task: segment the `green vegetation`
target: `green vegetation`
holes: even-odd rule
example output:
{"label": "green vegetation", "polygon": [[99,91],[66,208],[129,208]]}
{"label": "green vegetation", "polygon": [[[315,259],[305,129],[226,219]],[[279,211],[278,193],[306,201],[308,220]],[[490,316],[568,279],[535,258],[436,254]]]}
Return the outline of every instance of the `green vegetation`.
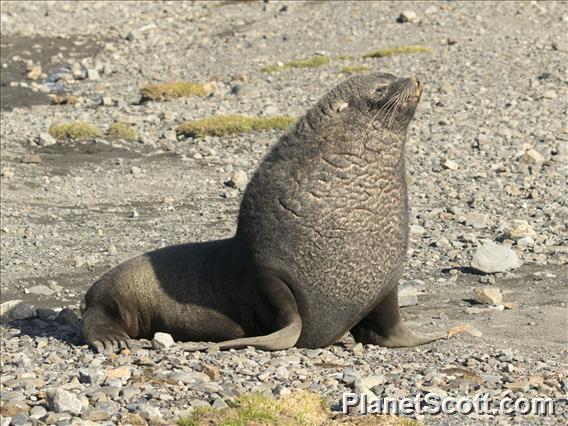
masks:
{"label": "green vegetation", "polygon": [[403,46],[391,48],[384,48],[371,52],[369,52],[363,55],[363,58],[376,58],[385,57],[402,54],[426,53],[430,53],[434,50],[428,47],[417,45],[411,45],[407,46]]}
{"label": "green vegetation", "polygon": [[363,72],[369,70],[369,66],[364,64],[360,64],[362,65],[358,65],[346,66],[341,69],[341,73],[347,74],[351,74]]}
{"label": "green vegetation", "polygon": [[181,81],[177,82],[172,82],[151,84],[144,86],[141,90],[142,101],[159,101],[173,98],[199,96],[206,96],[215,90],[215,83],[210,83],[202,84],[193,82]]}
{"label": "green vegetation", "polygon": [[281,65],[276,64],[267,66],[261,69],[262,72],[271,73],[277,72],[288,69],[297,68],[312,68],[317,67],[328,64],[332,59],[328,56],[322,55],[318,55],[310,58],[301,59],[288,62]]}
{"label": "green vegetation", "polygon": [[103,136],[101,130],[94,126],[83,122],[69,122],[71,123],[54,124],[49,127],[48,132],[51,136],[58,140],[64,140],[68,139],[77,140],[88,140]]}
{"label": "green vegetation", "polygon": [[275,129],[276,130],[286,130],[296,121],[296,117],[286,116],[262,117],[251,117],[239,115],[226,115],[222,116],[214,116],[183,123],[176,129],[176,134],[196,138],[208,135],[213,136],[222,136],[236,134]]}
{"label": "green vegetation", "polygon": [[328,418],[328,405],[323,398],[316,394],[304,391],[298,391],[277,400],[258,393],[244,394],[238,398],[233,407],[220,410],[204,409],[199,409],[192,413],[191,417],[183,418],[178,421],[178,426],[199,426],[212,424],[226,426],[265,425],[304,425],[308,426],[324,424]]}
{"label": "green vegetation", "polygon": [[122,139],[128,141],[134,141],[138,140],[138,135],[136,129],[132,126],[127,123],[120,122],[116,122],[110,126],[107,132],[107,137],[110,139]]}

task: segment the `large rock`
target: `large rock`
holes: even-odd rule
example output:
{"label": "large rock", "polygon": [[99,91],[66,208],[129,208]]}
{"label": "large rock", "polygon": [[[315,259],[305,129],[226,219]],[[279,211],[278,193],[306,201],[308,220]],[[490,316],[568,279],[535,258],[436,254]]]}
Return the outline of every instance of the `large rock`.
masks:
{"label": "large rock", "polygon": [[471,263],[471,267],[483,273],[492,273],[503,272],[520,267],[522,263],[515,251],[503,245],[497,244],[493,242],[486,242],[478,248],[473,257]]}
{"label": "large rock", "polygon": [[60,389],[51,388],[46,392],[49,409],[57,413],[68,413],[76,415],[80,414],[82,410],[82,403],[73,393]]}
{"label": "large rock", "polygon": [[7,323],[14,320],[20,320],[32,318],[36,316],[36,311],[33,307],[21,300],[12,300],[4,302],[0,306],[0,323]]}

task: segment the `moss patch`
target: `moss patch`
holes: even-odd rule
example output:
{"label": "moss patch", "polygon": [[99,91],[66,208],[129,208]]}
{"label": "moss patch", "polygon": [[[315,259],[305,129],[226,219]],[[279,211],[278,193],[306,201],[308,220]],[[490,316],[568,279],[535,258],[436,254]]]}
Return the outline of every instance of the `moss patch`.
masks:
{"label": "moss patch", "polygon": [[190,417],[180,418],[177,423],[180,426],[193,426],[216,425],[226,426],[269,425],[307,426],[330,425],[340,425],[345,424],[363,426],[418,426],[420,423],[410,419],[401,418],[394,416],[379,415],[355,416],[341,416],[337,418],[333,418],[324,398],[314,393],[306,391],[296,391],[277,400],[257,393],[241,395],[230,408],[216,410],[209,408],[200,408],[195,410]]}
{"label": "moss patch", "polygon": [[416,45],[412,45],[408,46],[402,46],[391,48],[386,48],[380,49],[364,54],[362,58],[377,58],[403,54],[428,53],[432,53],[433,49],[424,46]]}
{"label": "moss patch", "polygon": [[69,122],[71,123],[54,124],[49,127],[48,132],[51,136],[58,140],[64,140],[68,139],[77,140],[88,140],[103,136],[99,128],[83,122]]}
{"label": "moss patch", "polygon": [[213,136],[223,136],[232,134],[236,134],[275,129],[276,130],[283,130],[287,129],[296,121],[296,117],[285,116],[263,117],[251,117],[239,115],[225,115],[223,116],[215,116],[183,123],[176,129],[176,134],[196,138],[208,135]]}
{"label": "moss patch", "polygon": [[272,73],[294,68],[313,68],[328,64],[331,60],[330,56],[319,55],[309,58],[301,59],[288,62],[281,65],[276,64],[267,66],[260,70],[267,73]]}
{"label": "moss patch", "polygon": [[193,82],[181,81],[173,82],[150,84],[144,86],[141,90],[142,101],[159,101],[174,98],[198,96],[205,96],[214,91],[215,87],[214,83],[210,83],[202,84]]}
{"label": "moss patch", "polygon": [[116,122],[110,126],[107,132],[107,137],[110,139],[121,139],[129,141],[136,141],[138,138],[137,130],[132,126],[126,123],[120,122]]}
{"label": "moss patch", "polygon": [[368,65],[360,64],[362,65],[358,65],[346,66],[341,69],[341,73],[347,74],[351,74],[363,72],[370,70]]}

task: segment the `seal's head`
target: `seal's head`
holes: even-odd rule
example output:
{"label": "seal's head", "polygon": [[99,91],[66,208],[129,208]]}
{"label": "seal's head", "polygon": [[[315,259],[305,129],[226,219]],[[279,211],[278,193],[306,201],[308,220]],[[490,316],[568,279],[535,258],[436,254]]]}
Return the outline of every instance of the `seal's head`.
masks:
{"label": "seal's head", "polygon": [[405,78],[400,78],[388,73],[375,72],[357,75],[345,81],[330,93],[331,98],[335,98],[339,105],[336,109],[338,113],[345,111],[350,121],[356,120],[361,123],[371,124],[376,128],[381,127],[393,130],[405,130],[414,115],[422,93],[422,85],[415,77]]}

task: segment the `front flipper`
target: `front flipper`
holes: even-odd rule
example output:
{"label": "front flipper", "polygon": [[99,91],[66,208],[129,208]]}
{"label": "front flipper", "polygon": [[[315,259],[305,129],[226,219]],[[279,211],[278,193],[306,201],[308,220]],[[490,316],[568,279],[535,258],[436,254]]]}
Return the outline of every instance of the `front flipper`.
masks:
{"label": "front flipper", "polygon": [[401,321],[398,304],[398,276],[396,276],[393,290],[389,293],[379,303],[366,317],[350,330],[356,342],[364,344],[372,344],[391,348],[402,347],[410,347],[420,345],[444,338],[448,336],[448,332],[430,333],[420,333],[412,331]]}
{"label": "front flipper", "polygon": [[261,275],[259,290],[260,294],[254,306],[255,315],[263,329],[275,330],[269,334],[250,337],[239,338],[231,340],[194,347],[186,348],[190,351],[201,351],[214,348],[219,350],[244,348],[251,345],[257,349],[271,351],[287,349],[293,347],[299,339],[302,328],[302,323],[293,294],[283,280],[272,274]]}

